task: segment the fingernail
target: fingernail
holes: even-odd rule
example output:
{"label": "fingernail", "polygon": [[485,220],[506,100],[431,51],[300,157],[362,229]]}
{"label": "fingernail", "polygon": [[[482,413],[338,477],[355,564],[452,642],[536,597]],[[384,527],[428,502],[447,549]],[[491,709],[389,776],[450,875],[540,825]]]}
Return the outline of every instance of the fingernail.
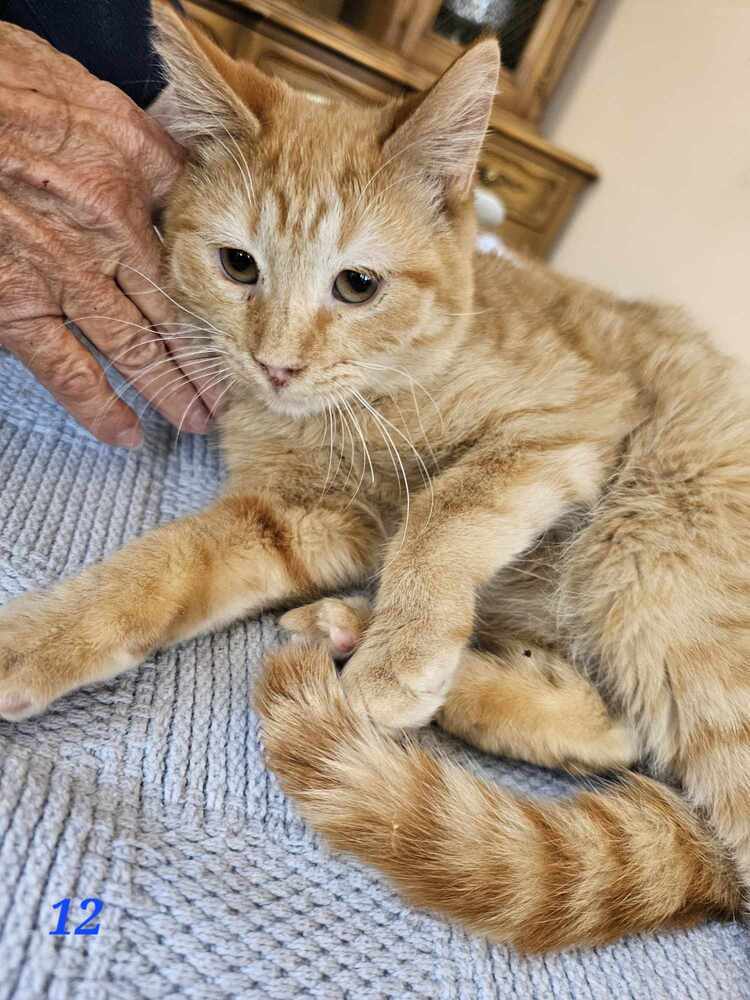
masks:
{"label": "fingernail", "polygon": [[118,432],[115,437],[115,444],[122,447],[135,448],[142,444],[143,440],[143,434],[140,426],[137,424],[129,427]]}

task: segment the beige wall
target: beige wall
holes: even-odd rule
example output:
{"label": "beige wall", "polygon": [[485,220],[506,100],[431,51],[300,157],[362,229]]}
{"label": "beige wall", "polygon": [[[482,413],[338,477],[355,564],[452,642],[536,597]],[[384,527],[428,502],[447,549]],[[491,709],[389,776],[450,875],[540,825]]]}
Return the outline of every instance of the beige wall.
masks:
{"label": "beige wall", "polygon": [[561,270],[603,284],[626,296],[655,297],[685,304],[725,348],[750,360],[750,0],[603,0],[545,119],[544,132],[551,140],[596,164],[603,177],[586,197],[558,244],[553,262]]}

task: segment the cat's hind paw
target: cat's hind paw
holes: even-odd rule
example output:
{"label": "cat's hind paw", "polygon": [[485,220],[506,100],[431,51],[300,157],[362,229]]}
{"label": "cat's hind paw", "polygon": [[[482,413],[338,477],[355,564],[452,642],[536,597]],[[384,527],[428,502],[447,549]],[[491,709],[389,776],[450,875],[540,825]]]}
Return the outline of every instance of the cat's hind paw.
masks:
{"label": "cat's hind paw", "polygon": [[345,659],[352,654],[362,641],[371,617],[370,603],[364,598],[352,597],[343,599],[327,598],[286,612],[280,619],[281,626],[296,637],[306,640],[327,642],[330,654],[337,660]]}

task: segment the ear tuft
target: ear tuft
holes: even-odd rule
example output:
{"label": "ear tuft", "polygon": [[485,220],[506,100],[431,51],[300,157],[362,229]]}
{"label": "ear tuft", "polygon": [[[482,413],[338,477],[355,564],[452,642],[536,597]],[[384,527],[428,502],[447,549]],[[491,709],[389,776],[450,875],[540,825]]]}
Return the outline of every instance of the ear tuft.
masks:
{"label": "ear tuft", "polygon": [[[397,127],[383,145],[383,156],[392,159],[401,156],[428,174],[442,181],[445,186],[465,195],[470,189],[477,161],[485,135],[496,91],[500,64],[500,54],[498,42],[491,38],[480,41],[461,55],[424,95],[417,99],[416,107],[405,117],[397,111]],[[405,107],[413,106],[411,99]]]}
{"label": "ear tuft", "polygon": [[163,63],[167,85],[150,110],[152,114],[176,140],[189,148],[200,146],[202,142],[229,132],[255,135],[261,127],[258,118],[243,101],[235,88],[242,68],[203,34],[200,28],[184,20],[171,8],[160,2],[154,2],[152,42]]}

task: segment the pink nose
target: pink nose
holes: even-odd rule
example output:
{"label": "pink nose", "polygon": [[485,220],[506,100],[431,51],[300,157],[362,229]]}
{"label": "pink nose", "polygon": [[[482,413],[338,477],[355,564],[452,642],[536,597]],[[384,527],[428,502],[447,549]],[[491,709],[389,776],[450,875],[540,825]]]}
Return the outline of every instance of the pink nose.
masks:
{"label": "pink nose", "polygon": [[277,389],[283,388],[288,385],[294,375],[302,370],[302,367],[286,367],[268,364],[265,363],[256,358],[257,362],[268,378],[272,386]]}

